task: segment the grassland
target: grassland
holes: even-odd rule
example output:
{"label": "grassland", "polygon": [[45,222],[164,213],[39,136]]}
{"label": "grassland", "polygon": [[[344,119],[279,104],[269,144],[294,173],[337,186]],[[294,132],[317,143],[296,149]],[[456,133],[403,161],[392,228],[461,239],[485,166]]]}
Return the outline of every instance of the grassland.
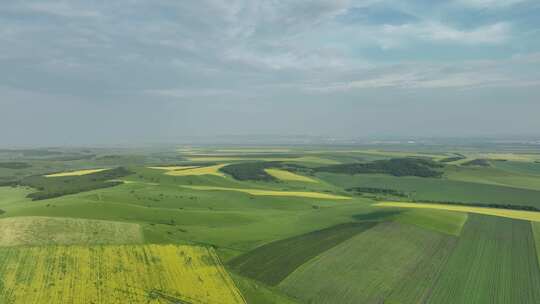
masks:
{"label": "grassland", "polygon": [[[366,213],[376,209],[369,206],[367,199],[335,200],[279,196],[254,196],[235,191],[200,191],[178,186],[177,177],[170,177],[166,179],[162,178],[159,185],[149,185],[142,183],[133,183],[40,201],[29,202],[24,196],[25,192],[21,191],[19,195],[20,203],[14,198],[15,202],[0,208],[6,211],[1,217],[28,216],[65,217],[136,223],[142,226],[145,242],[158,243],[193,243],[215,245],[220,253],[227,251],[227,256],[241,253],[268,242],[297,235],[351,221],[353,215]],[[211,176],[181,177],[186,179],[212,182],[220,180],[234,184],[234,180]],[[155,178],[163,175],[156,171]],[[137,174],[129,178],[135,179]]]}
{"label": "grassland", "polygon": [[472,213],[495,216],[516,219],[535,221],[540,221],[540,212],[532,211],[513,210],[505,209],[481,207],[439,204],[421,203],[391,202],[381,202],[375,204],[375,206],[382,207],[414,208],[443,210],[452,211]]}
{"label": "grassland", "polygon": [[91,247],[68,246],[22,247],[0,249],[0,280],[2,288],[0,290],[0,302],[5,303],[189,303],[198,304],[215,303],[232,304],[245,302],[232,280],[227,274],[213,250],[202,247],[162,245],[130,246],[126,245]]}
{"label": "grassland", "polygon": [[47,177],[58,177],[75,176],[79,176],[91,174],[100,172],[111,169],[109,168],[102,168],[98,169],[89,169],[66,172],[63,172],[50,174],[44,175]]}
{"label": "grassland", "polygon": [[418,303],[425,297],[430,287],[436,280],[436,275],[451,250],[455,238],[441,234],[427,231],[413,226],[394,223],[381,223],[367,231],[356,236],[310,260],[296,270],[280,283],[280,287],[288,294],[309,303],[383,303],[407,281],[412,280],[418,290],[407,296],[408,300],[399,303]]}
{"label": "grassland", "polygon": [[105,221],[63,218],[41,217],[14,217],[8,218],[0,219],[0,247],[9,246],[16,246],[64,244],[123,244],[142,243],[143,239],[142,230],[138,224]]}
{"label": "grassland", "polygon": [[430,303],[473,303],[477,304],[486,303],[540,303],[540,271],[536,255],[534,241],[530,224],[525,221],[520,221],[502,218],[477,215],[471,215],[467,223],[456,247],[444,268],[429,300]]}
{"label": "grassland", "polygon": [[314,179],[301,175],[290,172],[285,170],[277,169],[265,169],[266,172],[270,175],[280,180],[285,181],[293,181],[306,182],[315,183],[318,182]]}
{"label": "grassland", "polygon": [[19,205],[29,201],[28,195],[34,191],[32,189],[24,187],[0,187],[0,208],[8,207],[11,205]]}
{"label": "grassland", "polygon": [[235,188],[220,187],[208,186],[181,186],[183,187],[196,190],[211,191],[233,191],[246,193],[251,195],[260,196],[274,196],[297,197],[314,198],[318,199],[341,200],[348,200],[352,198],[344,196],[323,193],[312,192],[298,191],[283,191],[267,190],[257,189]]}
{"label": "grassland", "polygon": [[276,285],[280,282],[297,268],[312,258],[361,232],[373,227],[376,223],[370,222],[363,223],[348,223],[290,238],[274,242],[267,244],[234,259],[229,263],[233,269],[239,273],[272,286]]}

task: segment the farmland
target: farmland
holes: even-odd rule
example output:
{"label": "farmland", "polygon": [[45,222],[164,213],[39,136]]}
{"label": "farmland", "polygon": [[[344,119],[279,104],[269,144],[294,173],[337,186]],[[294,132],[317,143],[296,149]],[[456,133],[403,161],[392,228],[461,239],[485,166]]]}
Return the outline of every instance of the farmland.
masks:
{"label": "farmland", "polygon": [[210,250],[198,247],[165,245],[129,246],[103,246],[97,247],[59,246],[31,247],[0,249],[2,290],[0,292],[1,303],[127,303],[169,303],[173,302],[202,303],[245,303],[241,295],[225,272],[216,255]]}
{"label": "farmland", "polygon": [[367,222],[365,223],[356,223],[344,224],[287,239],[274,242],[260,247],[244,255],[239,256],[230,263],[235,270],[241,273],[270,285],[276,285],[298,267],[308,261],[312,258],[361,232],[374,226],[374,223]]}
{"label": "farmland", "polygon": [[75,176],[79,176],[91,174],[107,170],[109,169],[106,168],[102,169],[89,169],[73,171],[67,172],[63,172],[50,174],[44,175],[47,177],[56,177]]}
{"label": "farmland", "polygon": [[440,204],[418,203],[389,202],[388,202],[376,203],[376,206],[383,207],[412,208],[455,211],[488,215],[502,217],[517,219],[527,220],[536,222],[540,221],[540,212],[529,211],[513,210],[492,208],[468,206],[450,205]]}
{"label": "farmland", "polygon": [[463,234],[440,276],[438,283],[434,288],[430,300],[434,303],[448,303],[452,302],[465,303],[535,303],[540,301],[540,290],[535,287],[540,286],[540,272],[538,266],[538,260],[534,258],[535,246],[530,223],[496,217],[489,217],[478,215],[472,215],[464,228]]}
{"label": "farmland", "polygon": [[0,247],[9,246],[34,245],[67,244],[118,244],[143,243],[143,238],[141,229],[138,224],[90,220],[66,218],[40,217],[35,216],[33,217],[15,217],[0,219]]}
{"label": "farmland", "polygon": [[342,196],[323,193],[310,192],[302,191],[280,191],[268,190],[256,189],[234,188],[219,187],[205,186],[184,186],[184,187],[196,190],[201,190],[234,191],[241,192],[257,196],[284,196],[297,197],[316,198],[323,199],[344,200],[351,199],[348,197]]}
{"label": "farmland", "polygon": [[278,179],[286,181],[291,181],[310,182],[316,182],[314,179],[304,176],[293,173],[285,170],[275,169],[265,169],[266,172],[272,176]]}
{"label": "farmland", "polygon": [[36,0],[0,1],[0,304],[535,304],[540,302],[540,0],[258,0],[148,1]]}
{"label": "farmland", "polygon": [[[378,303],[390,297],[391,293],[398,292],[403,280],[414,280],[415,286],[430,287],[436,278],[435,274],[452,247],[453,238],[412,227],[394,223],[383,223],[356,236],[316,257],[300,267],[280,283],[280,287],[288,294],[304,300],[308,303]],[[426,290],[418,287],[419,291],[409,295],[411,304],[424,298]],[[421,270],[420,265],[429,266],[433,267],[428,270]],[[337,279],[328,280],[329,276]],[[397,295],[398,299],[406,299]]]}
{"label": "farmland", "polygon": [[[347,147],[205,147],[108,150],[107,149],[16,151],[0,152],[0,216],[1,303],[38,303],[44,299],[77,303],[206,303],[305,304],[314,303],[453,303],[454,297],[463,303],[536,303],[540,253],[540,172],[535,154],[503,151],[394,149]],[[485,158],[487,166],[468,161]]]}

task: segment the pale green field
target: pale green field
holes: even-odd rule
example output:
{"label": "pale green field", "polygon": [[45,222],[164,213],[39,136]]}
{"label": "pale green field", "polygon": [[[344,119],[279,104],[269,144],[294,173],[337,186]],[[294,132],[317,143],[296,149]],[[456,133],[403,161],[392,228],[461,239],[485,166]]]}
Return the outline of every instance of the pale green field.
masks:
{"label": "pale green field", "polygon": [[540,212],[493,208],[481,207],[467,206],[423,203],[390,202],[380,202],[380,203],[373,204],[378,207],[389,207],[408,208],[431,209],[453,211],[472,213],[487,215],[533,221],[540,222]]}
{"label": "pale green field", "polygon": [[283,191],[267,190],[257,189],[235,188],[218,187],[210,186],[188,186],[184,185],[183,187],[196,190],[221,191],[232,191],[241,192],[257,196],[275,196],[296,197],[315,198],[319,199],[342,200],[348,200],[352,198],[344,196],[323,193],[312,192],[298,191]]}
{"label": "pale green field", "polygon": [[419,227],[451,235],[459,236],[464,225],[468,218],[468,214],[469,213],[430,209],[415,209],[403,213],[396,217],[397,222],[415,225]]}
{"label": "pale green field", "polygon": [[225,174],[218,170],[223,167],[227,165],[228,164],[220,164],[218,165],[217,165],[202,167],[186,168],[182,170],[170,170],[166,171],[165,175],[178,176],[188,176],[209,175],[213,175],[223,177],[225,177]]}
{"label": "pale green field", "polygon": [[295,181],[304,182],[317,183],[318,181],[314,179],[301,175],[290,172],[285,170],[275,169],[265,169],[265,172],[274,177],[280,180],[287,181]]}
{"label": "pale green field", "polygon": [[63,172],[45,175],[47,177],[58,177],[75,176],[79,176],[91,174],[104,171],[107,170],[109,170],[109,168],[101,168],[99,169],[90,169],[71,171],[67,172]]}
{"label": "pale green field", "polygon": [[13,217],[0,219],[0,247],[9,246],[29,246],[33,245],[74,244],[88,245],[89,244],[125,244],[144,243],[142,230],[139,224],[68,218],[31,216],[29,217]]}
{"label": "pale green field", "polygon": [[267,157],[251,157],[248,155],[244,156],[191,156],[187,159],[191,161],[202,162],[211,162],[234,161],[259,160],[260,161],[282,161],[295,162],[306,163],[325,164],[329,165],[334,164],[339,164],[339,162],[334,160],[313,156],[304,156],[296,158]]}

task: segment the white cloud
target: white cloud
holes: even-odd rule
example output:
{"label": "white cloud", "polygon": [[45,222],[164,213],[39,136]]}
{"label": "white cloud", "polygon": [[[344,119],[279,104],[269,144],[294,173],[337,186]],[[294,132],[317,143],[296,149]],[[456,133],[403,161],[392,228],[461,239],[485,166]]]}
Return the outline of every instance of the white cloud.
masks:
{"label": "white cloud", "polygon": [[439,22],[426,22],[422,23],[414,23],[399,25],[387,25],[383,26],[376,38],[383,47],[388,48],[401,45],[411,41],[411,39],[437,43],[452,43],[473,45],[478,44],[498,44],[507,41],[509,37],[511,28],[510,23],[502,22],[484,26],[466,30],[457,29],[443,24]]}
{"label": "white cloud", "polygon": [[301,70],[324,69],[333,69],[342,68],[346,66],[344,58],[339,52],[335,52],[331,50],[320,50],[305,52],[292,49],[280,52],[271,53],[267,53],[259,51],[246,49],[233,48],[228,50],[224,53],[224,59],[244,64],[248,66],[262,69],[279,70],[292,69]]}
{"label": "white cloud", "polygon": [[500,8],[507,7],[522,3],[528,2],[530,0],[455,0],[456,3],[465,6],[477,8]]}
{"label": "white cloud", "polygon": [[503,60],[497,61],[480,61],[462,62],[454,65],[430,63],[416,63],[402,64],[386,67],[382,66],[361,71],[357,71],[356,75],[346,76],[344,80],[336,81],[329,79],[323,79],[308,84],[304,88],[307,92],[322,93],[342,92],[366,89],[379,89],[383,88],[413,90],[450,88],[455,89],[474,89],[490,87],[531,87],[540,85],[538,72],[529,72],[525,74],[519,66],[531,65],[531,55],[524,58]]}

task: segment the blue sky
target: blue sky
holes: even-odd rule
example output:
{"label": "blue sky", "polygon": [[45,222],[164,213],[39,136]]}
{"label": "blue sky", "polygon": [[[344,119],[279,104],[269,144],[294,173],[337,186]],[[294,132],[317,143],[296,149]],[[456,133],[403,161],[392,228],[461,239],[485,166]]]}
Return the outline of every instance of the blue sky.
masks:
{"label": "blue sky", "polygon": [[377,136],[482,136],[539,135],[540,123],[540,2],[533,0],[443,0],[389,1],[384,0],[244,1],[235,0],[169,1],[165,0],[69,1],[7,1],[0,6],[0,115],[1,141],[5,144],[49,144],[122,143],[170,141],[183,136],[262,134],[299,134],[354,137]]}

